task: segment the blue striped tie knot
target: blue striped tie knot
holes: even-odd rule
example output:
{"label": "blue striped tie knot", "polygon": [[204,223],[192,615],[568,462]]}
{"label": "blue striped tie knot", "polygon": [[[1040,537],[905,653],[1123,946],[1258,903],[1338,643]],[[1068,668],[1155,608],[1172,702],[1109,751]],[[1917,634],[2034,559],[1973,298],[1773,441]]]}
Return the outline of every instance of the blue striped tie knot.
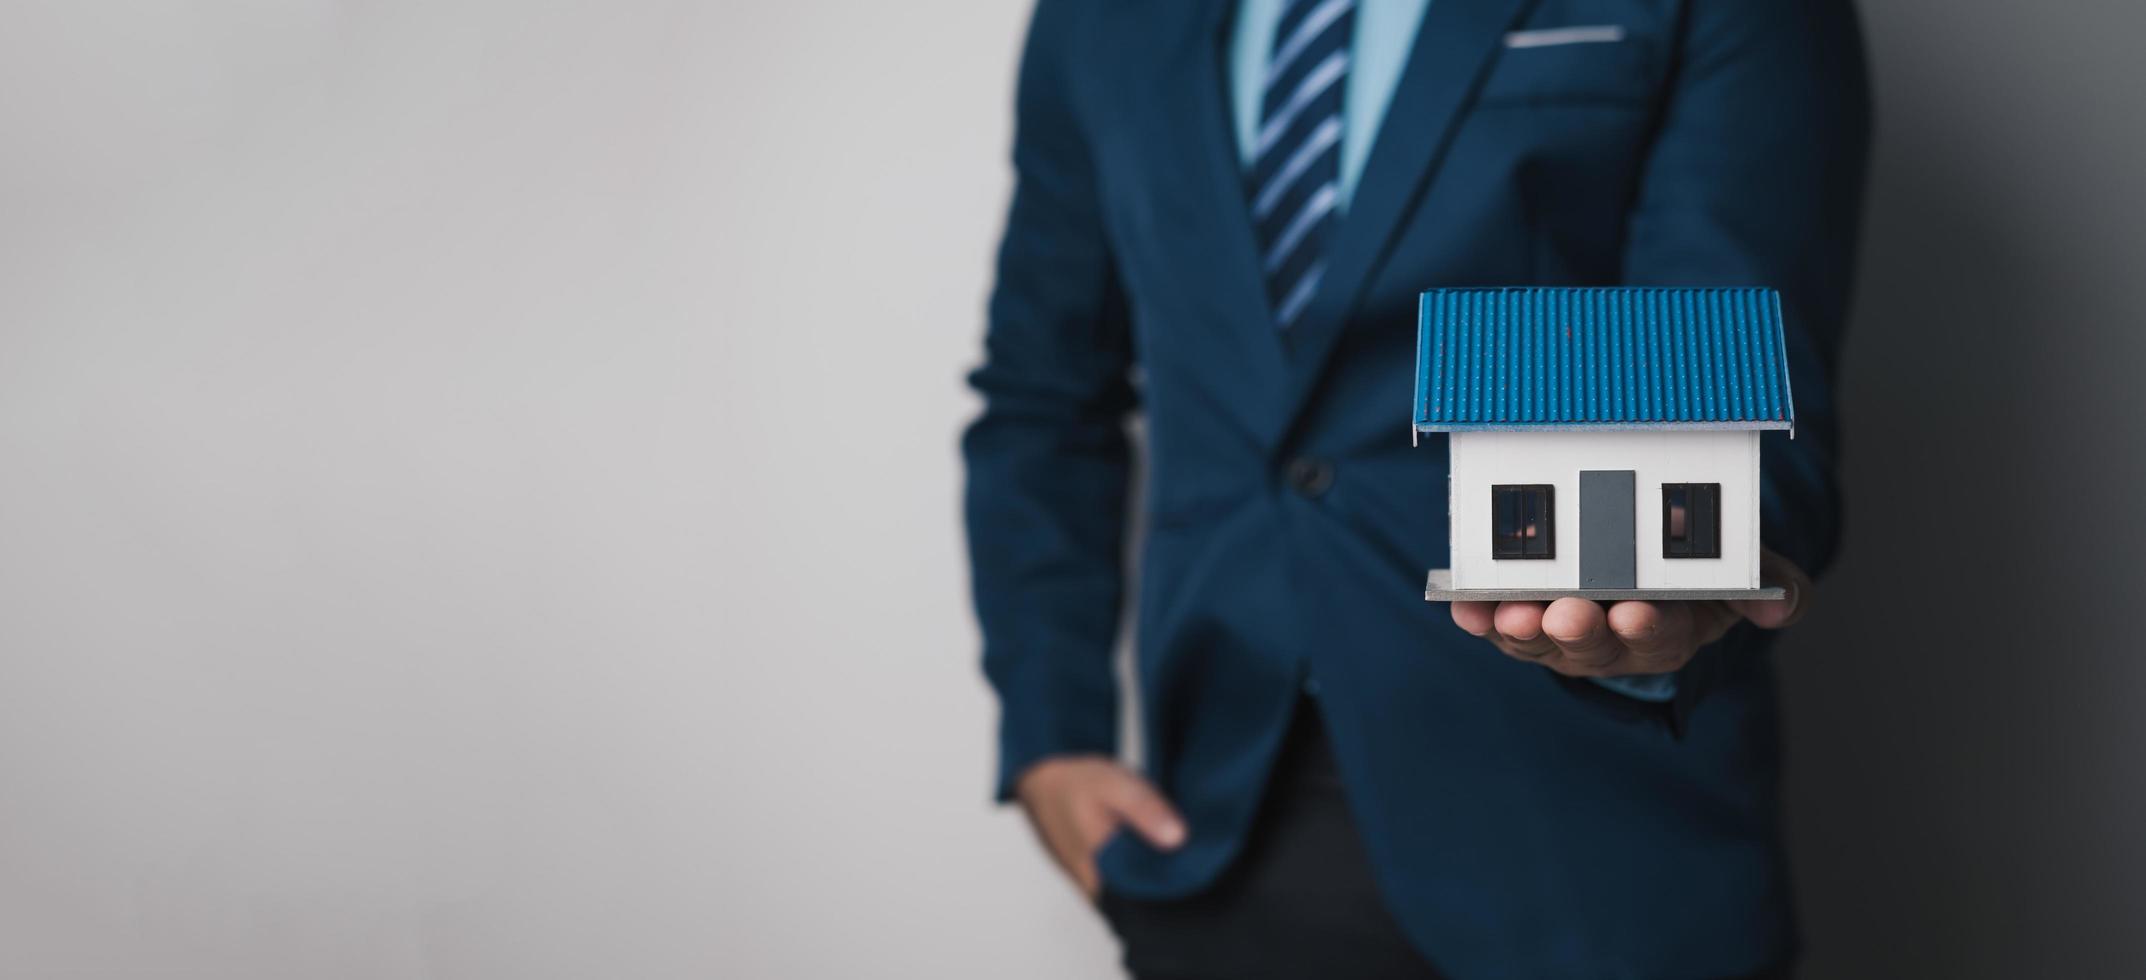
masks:
{"label": "blue striped tie knot", "polygon": [[1247,178],[1247,191],[1270,304],[1277,328],[1286,330],[1299,318],[1316,292],[1325,270],[1326,245],[1339,214],[1342,111],[1355,9],[1355,0],[1290,0],[1278,23],[1266,73],[1261,118]]}

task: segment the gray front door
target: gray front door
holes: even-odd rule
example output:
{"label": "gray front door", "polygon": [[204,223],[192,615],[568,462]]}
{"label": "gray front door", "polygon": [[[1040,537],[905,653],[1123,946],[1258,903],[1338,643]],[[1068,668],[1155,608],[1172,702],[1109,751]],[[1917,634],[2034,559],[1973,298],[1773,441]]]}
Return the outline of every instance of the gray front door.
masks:
{"label": "gray front door", "polygon": [[1580,471],[1580,587],[1584,589],[1636,589],[1636,530],[1635,473],[1631,471]]}

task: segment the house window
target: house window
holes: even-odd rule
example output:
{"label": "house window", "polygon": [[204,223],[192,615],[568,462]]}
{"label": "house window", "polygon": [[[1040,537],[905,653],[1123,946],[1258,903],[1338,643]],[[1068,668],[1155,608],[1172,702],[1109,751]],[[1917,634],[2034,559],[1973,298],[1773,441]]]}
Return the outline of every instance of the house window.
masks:
{"label": "house window", "polygon": [[1553,487],[1549,485],[1493,485],[1493,559],[1554,559],[1555,553]]}
{"label": "house window", "polygon": [[1664,557],[1671,559],[1720,558],[1720,483],[1671,483],[1663,485],[1663,515]]}

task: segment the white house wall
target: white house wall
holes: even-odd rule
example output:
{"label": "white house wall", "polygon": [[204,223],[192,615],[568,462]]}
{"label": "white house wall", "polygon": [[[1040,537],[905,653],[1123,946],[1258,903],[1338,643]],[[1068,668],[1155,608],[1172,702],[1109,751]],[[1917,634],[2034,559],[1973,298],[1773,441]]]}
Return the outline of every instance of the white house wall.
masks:
{"label": "white house wall", "polygon": [[[1455,588],[1578,588],[1580,546],[1579,473],[1583,470],[1632,470],[1636,476],[1636,585],[1640,588],[1754,588],[1758,586],[1758,516],[1759,433],[1752,431],[1641,430],[1637,431],[1461,432],[1450,436],[1452,561]],[[1500,484],[1553,484],[1554,560],[1492,559],[1491,487]],[[1662,485],[1666,483],[1721,483],[1721,557],[1717,559],[1666,559],[1662,552]]]}

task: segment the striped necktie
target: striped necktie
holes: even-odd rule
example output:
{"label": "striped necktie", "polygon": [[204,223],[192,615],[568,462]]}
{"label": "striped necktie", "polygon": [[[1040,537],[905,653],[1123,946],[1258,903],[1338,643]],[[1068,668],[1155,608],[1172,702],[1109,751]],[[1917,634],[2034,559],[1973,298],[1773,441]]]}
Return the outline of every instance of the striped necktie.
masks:
{"label": "striped necktie", "polygon": [[1265,79],[1261,124],[1257,132],[1246,185],[1268,293],[1277,328],[1286,330],[1297,320],[1315,293],[1325,269],[1325,246],[1338,212],[1343,99],[1354,17],[1355,0],[1289,0],[1278,22]]}

